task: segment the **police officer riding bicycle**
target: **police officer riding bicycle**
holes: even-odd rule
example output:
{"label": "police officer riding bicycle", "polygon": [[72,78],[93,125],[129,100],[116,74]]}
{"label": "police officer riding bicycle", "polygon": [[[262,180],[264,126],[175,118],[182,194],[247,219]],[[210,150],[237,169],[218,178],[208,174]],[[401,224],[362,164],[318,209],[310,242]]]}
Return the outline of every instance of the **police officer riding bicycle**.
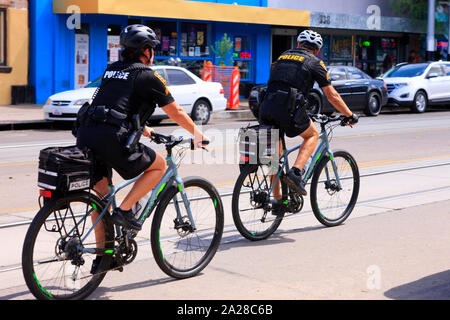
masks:
{"label": "police officer riding bicycle", "polygon": [[[78,148],[90,148],[101,163],[95,167],[95,177],[96,183],[93,189],[103,196],[108,193],[109,183],[108,179],[113,168],[125,179],[132,179],[142,174],[119,207],[114,210],[111,216],[112,223],[131,229],[140,230],[141,227],[132,213],[132,206],[157,185],[166,170],[166,160],[152,149],[140,143],[139,139],[141,135],[149,138],[154,130],[144,125],[157,106],[162,108],[172,120],[194,135],[194,144],[197,146],[207,139],[185,111],[174,100],[166,85],[166,80],[150,68],[153,62],[154,49],[160,42],[152,29],[143,25],[130,25],[123,30],[120,37],[120,42],[123,47],[122,60],[112,64],[106,69],[99,89],[96,93],[90,106],[83,106],[78,115],[78,121],[80,125],[76,132]],[[105,236],[98,234],[96,229],[97,242]],[[93,215],[94,220],[99,216]]]}
{"label": "police officer riding bicycle", "polygon": [[[346,116],[343,123],[350,125],[358,123],[358,117],[352,113],[340,96],[331,84],[328,72],[323,62],[317,56],[323,44],[322,35],[310,30],[305,30],[299,34],[296,48],[284,52],[272,66],[267,92],[260,106],[259,119],[260,124],[277,126],[287,137],[301,136],[304,140],[295,163],[288,173],[286,179],[286,183],[302,196],[307,194],[302,178],[302,170],[307,160],[315,150],[318,140],[319,132],[307,114],[306,109],[308,105],[308,96],[315,82],[321,87],[329,102],[340,112]],[[274,190],[275,199],[280,190],[279,183]],[[274,205],[274,215],[280,210]]]}

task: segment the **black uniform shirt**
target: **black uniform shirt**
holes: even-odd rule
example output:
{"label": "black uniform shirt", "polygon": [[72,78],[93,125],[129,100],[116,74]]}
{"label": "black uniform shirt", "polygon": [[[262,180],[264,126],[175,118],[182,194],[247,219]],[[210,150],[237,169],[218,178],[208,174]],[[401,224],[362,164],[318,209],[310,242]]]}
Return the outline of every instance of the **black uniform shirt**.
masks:
{"label": "black uniform shirt", "polygon": [[129,62],[123,62],[119,61],[110,65],[105,72],[99,89],[92,104],[95,105],[104,105],[115,109],[120,112],[125,113],[131,118],[132,114],[139,113],[142,122],[147,119],[143,119],[143,114],[152,115],[156,106],[163,107],[175,101],[166,85],[166,80],[156,71],[150,69],[142,64]]}

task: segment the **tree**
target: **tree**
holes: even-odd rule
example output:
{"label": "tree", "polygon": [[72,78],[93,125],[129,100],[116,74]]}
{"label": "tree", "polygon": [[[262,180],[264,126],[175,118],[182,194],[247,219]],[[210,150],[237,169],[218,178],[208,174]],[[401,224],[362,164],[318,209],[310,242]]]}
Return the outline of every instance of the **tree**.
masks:
{"label": "tree", "polygon": [[210,46],[212,47],[211,48],[214,53],[219,59],[218,65],[221,66],[230,66],[233,64],[232,53],[231,48],[232,50],[233,44],[231,40],[227,35],[226,33],[225,33],[220,41],[216,41],[215,43],[215,47]]}
{"label": "tree", "polygon": [[426,20],[427,18],[428,4],[428,0],[389,0],[389,4],[393,11],[405,17],[412,19],[422,20]]}

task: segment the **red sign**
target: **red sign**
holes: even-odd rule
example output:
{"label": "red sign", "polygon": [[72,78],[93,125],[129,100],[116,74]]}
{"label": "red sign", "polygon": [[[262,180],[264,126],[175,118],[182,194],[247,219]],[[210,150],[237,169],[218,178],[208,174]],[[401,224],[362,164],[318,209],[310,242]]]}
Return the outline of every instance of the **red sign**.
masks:
{"label": "red sign", "polygon": [[239,57],[242,59],[251,59],[251,52],[247,51],[244,51],[240,53]]}

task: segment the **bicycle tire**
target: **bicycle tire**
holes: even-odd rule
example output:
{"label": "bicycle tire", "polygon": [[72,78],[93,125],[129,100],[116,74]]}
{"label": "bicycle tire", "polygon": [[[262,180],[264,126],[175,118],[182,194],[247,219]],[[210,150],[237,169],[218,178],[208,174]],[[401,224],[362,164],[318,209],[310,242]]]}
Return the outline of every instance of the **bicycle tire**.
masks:
{"label": "bicycle tire", "polygon": [[[61,247],[67,248],[71,240],[83,238],[83,233],[90,229],[91,219],[88,207],[96,208],[99,213],[103,211],[104,205],[99,198],[86,192],[78,192],[62,198],[52,199],[41,208],[31,223],[26,234],[22,251],[22,267],[24,279],[31,293],[39,300],[78,300],[86,298],[98,287],[104,278],[113,258],[109,255],[104,255],[94,275],[90,274],[91,263],[85,263],[80,266],[76,275],[76,267],[67,259],[62,256],[67,255]],[[114,230],[104,217],[98,226],[103,228],[105,235],[105,248],[114,249]],[[84,223],[75,215],[74,210],[81,209],[85,204],[87,213],[83,217],[87,218]],[[84,254],[82,257],[85,262],[93,261],[95,254]],[[74,220],[80,225],[76,232]],[[73,268],[72,278],[67,276]],[[92,240],[94,235],[90,235],[87,241]],[[72,228],[73,234],[68,234]]]}
{"label": "bicycle tire", "polygon": [[[234,224],[241,235],[247,239],[253,241],[258,241],[266,239],[276,231],[281,223],[284,215],[274,216],[269,213],[265,212],[263,208],[254,208],[251,203],[251,199],[241,199],[249,193],[245,191],[253,192],[257,191],[266,192],[269,190],[253,190],[253,182],[251,188],[246,188],[246,190],[242,190],[244,184],[247,178],[248,177],[253,174],[258,175],[258,172],[265,171],[261,169],[262,166],[258,165],[255,172],[254,167],[247,165],[242,170],[235,184],[232,197],[232,213]],[[287,186],[283,183],[281,183],[282,196],[283,200],[287,194]],[[246,208],[240,208],[241,204],[246,206]],[[241,215],[243,211],[248,218]],[[251,208],[249,207],[253,207],[253,213]]]}
{"label": "bicycle tire", "polygon": [[[342,190],[336,190],[335,178],[333,181],[334,172],[331,166],[331,158],[326,156],[322,158],[314,171],[311,183],[310,194],[311,207],[315,216],[319,222],[328,227],[338,226],[344,222],[351,214],[356,204],[359,193],[360,183],[359,169],[357,163],[351,154],[343,150],[333,151],[333,159],[339,171],[340,180],[343,187]],[[347,200],[343,200],[347,203],[336,203],[343,198],[344,192],[351,190],[350,195],[345,196]],[[331,174],[331,179],[327,181],[325,167]],[[333,213],[333,211],[337,213],[334,218],[328,217],[329,213]],[[328,194],[332,200],[326,200]],[[325,191],[319,187],[323,186]],[[347,176],[351,173],[352,176]],[[326,207],[327,203],[330,206]]]}
{"label": "bicycle tire", "polygon": [[[181,186],[173,186],[164,193],[156,209],[151,228],[151,248],[156,262],[162,271],[173,278],[182,279],[195,276],[208,265],[216,253],[221,241],[224,225],[224,214],[223,205],[219,193],[211,183],[201,177],[191,177],[184,179],[184,190],[190,200],[190,207],[197,230],[189,230],[190,223],[184,203],[181,199],[180,190]],[[176,221],[177,215],[174,199],[177,198],[182,212],[185,227],[177,229]],[[185,266],[177,266],[176,261],[186,262]]]}

